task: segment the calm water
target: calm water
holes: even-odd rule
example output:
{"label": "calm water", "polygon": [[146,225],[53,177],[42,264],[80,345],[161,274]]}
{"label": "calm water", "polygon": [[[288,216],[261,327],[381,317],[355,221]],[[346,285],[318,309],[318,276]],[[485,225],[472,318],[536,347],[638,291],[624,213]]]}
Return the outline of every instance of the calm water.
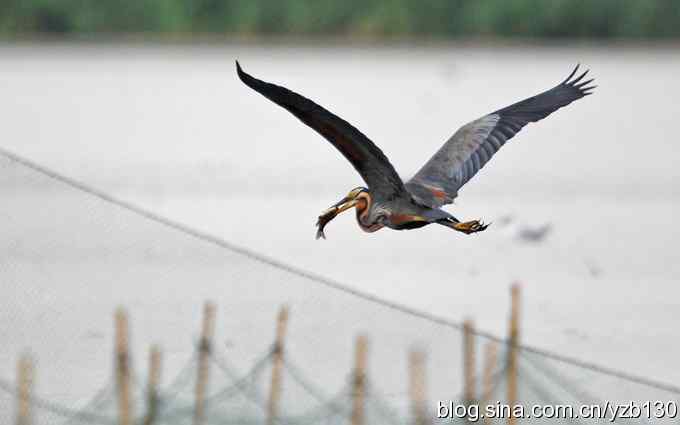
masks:
{"label": "calm water", "polygon": [[[0,114],[3,118],[2,146],[115,194],[219,236],[382,297],[454,319],[474,317],[478,326],[501,335],[505,333],[509,282],[523,283],[523,338],[524,342],[640,375],[680,383],[678,331],[680,260],[678,209],[680,199],[677,136],[677,100],[680,96],[680,57],[674,49],[567,47],[445,47],[379,48],[230,46],[226,47],[78,46],[0,46]],[[3,225],[0,229],[0,318],[0,376],[13,377],[15,358],[28,346],[40,361],[40,392],[68,403],[81,399],[108,377],[111,311],[123,303],[135,318],[135,336],[139,351],[158,340],[170,351],[171,363],[187,357],[204,299],[211,298],[230,311],[222,316],[231,346],[252,354],[271,338],[274,312],[282,301],[309,307],[304,288],[233,286],[222,281],[224,263],[188,242],[105,205],[71,193],[3,162],[0,171]],[[315,133],[237,81],[233,63],[236,57],[250,73],[300,91],[355,124],[378,144],[407,178],[463,123],[548,88],[565,78],[577,61],[590,68],[599,85],[595,94],[522,131],[465,187],[451,211],[461,219],[482,218],[496,223],[485,233],[469,237],[434,227],[408,232],[381,231],[370,236],[359,231],[352,215],[342,216],[327,227],[328,241],[314,241],[316,215],[361,182],[351,167]],[[371,315],[346,318],[329,293],[318,293],[312,298],[332,312],[320,322],[341,327],[331,331],[347,343],[339,361],[349,364],[352,333],[365,327],[388,336],[399,319],[371,322]],[[531,244],[517,239],[519,229],[546,224],[552,229],[543,243]],[[262,269],[235,260],[226,268],[245,281],[263,281]],[[319,318],[294,316],[300,340],[329,330],[313,325]],[[299,342],[300,356],[314,359]],[[72,379],[76,384],[64,389],[62,379]]]}

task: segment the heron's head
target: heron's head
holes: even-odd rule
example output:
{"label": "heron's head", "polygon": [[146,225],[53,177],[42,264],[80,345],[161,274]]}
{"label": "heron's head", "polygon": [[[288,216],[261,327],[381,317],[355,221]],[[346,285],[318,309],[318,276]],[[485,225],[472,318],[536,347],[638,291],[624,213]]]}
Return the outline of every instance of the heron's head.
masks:
{"label": "heron's head", "polygon": [[351,190],[345,197],[322,213],[319,217],[317,223],[318,228],[316,238],[325,238],[324,227],[339,214],[356,206],[357,217],[361,225],[360,216],[370,208],[371,196],[369,190],[363,187],[358,187]]}

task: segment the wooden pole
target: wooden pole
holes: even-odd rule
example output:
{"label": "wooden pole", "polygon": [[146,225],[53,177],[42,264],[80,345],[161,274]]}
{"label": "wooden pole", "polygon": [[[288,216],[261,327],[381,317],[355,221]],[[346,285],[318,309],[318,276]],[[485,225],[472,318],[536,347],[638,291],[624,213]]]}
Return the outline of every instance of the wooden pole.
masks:
{"label": "wooden pole", "polygon": [[352,397],[352,406],[351,425],[364,425],[364,413],[366,389],[366,375],[367,357],[368,341],[366,335],[360,335],[356,340],[354,373]]}
{"label": "wooden pole", "polygon": [[193,425],[203,425],[205,418],[205,398],[207,391],[209,375],[209,367],[210,365],[209,358],[211,354],[215,319],[215,305],[210,302],[205,302],[201,337],[199,345],[199,353],[197,377],[195,392],[195,407],[193,421]]}
{"label": "wooden pole", "polygon": [[[482,408],[485,408],[491,404],[493,393],[493,378],[496,371],[497,345],[494,341],[489,341],[485,347],[485,362],[483,380],[482,401],[483,399]],[[489,425],[493,422],[491,417],[485,416],[484,421],[484,425]]]}
{"label": "wooden pole", "polygon": [[149,369],[147,393],[147,414],[144,421],[144,425],[152,425],[155,421],[157,416],[158,410],[159,389],[161,376],[161,352],[157,346],[153,346],[150,353],[149,362]]}
{"label": "wooden pole", "polygon": [[272,425],[276,422],[278,413],[278,408],[281,392],[284,355],[284,345],[288,316],[288,308],[284,305],[279,312],[277,319],[276,334],[276,338],[274,348],[270,391],[270,395],[268,403],[267,414],[267,425]]}
{"label": "wooden pole", "polygon": [[412,410],[412,414],[415,425],[427,425],[428,421],[427,416],[426,383],[425,366],[425,355],[422,351],[416,350],[412,350],[409,357],[410,394]]}
{"label": "wooden pole", "polygon": [[115,315],[115,336],[117,391],[118,397],[118,421],[119,425],[132,425],[132,409],[131,394],[130,371],[128,319],[127,314],[123,308],[117,308]]}
{"label": "wooden pole", "polygon": [[18,384],[17,405],[16,412],[17,410],[16,423],[18,425],[29,425],[32,423],[31,408],[31,396],[33,381],[33,363],[31,359],[28,355],[23,355],[19,360],[17,366],[17,380]]}
{"label": "wooden pole", "polygon": [[518,422],[512,413],[518,400],[518,390],[517,386],[518,364],[519,328],[520,302],[520,286],[516,283],[511,286],[511,305],[509,347],[507,371],[507,401],[510,408],[510,414],[508,418],[508,425],[514,425]]}
{"label": "wooden pole", "polygon": [[464,379],[464,402],[469,405],[474,403],[477,398],[476,394],[475,377],[476,364],[475,353],[474,326],[472,320],[466,319],[463,324],[463,357]]}

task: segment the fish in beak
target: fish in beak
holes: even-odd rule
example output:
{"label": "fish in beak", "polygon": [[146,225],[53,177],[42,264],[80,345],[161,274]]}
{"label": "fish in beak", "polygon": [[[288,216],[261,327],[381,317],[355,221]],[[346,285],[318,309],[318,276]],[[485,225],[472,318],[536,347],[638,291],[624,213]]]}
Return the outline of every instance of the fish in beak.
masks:
{"label": "fish in beak", "polygon": [[357,205],[356,195],[353,190],[349,195],[323,212],[318,218],[316,225],[318,227],[316,235],[316,240],[321,238],[326,239],[324,232],[324,227],[339,214]]}

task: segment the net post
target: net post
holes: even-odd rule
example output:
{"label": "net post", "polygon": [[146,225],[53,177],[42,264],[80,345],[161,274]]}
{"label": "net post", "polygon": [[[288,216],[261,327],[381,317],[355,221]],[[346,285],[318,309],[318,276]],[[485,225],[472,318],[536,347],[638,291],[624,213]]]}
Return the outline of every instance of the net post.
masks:
{"label": "net post", "polygon": [[476,401],[475,374],[475,363],[476,365],[475,351],[474,322],[470,319],[466,319],[463,324],[463,358],[464,380],[464,401],[467,405],[471,405]]}
{"label": "net post", "polygon": [[[481,406],[486,409],[492,402],[493,388],[493,380],[495,372],[496,372],[497,346],[496,342],[490,341],[485,346],[485,352],[483,382],[482,399],[483,401]],[[485,425],[491,425],[492,421],[491,417],[485,415],[484,422]]]}
{"label": "net post", "polygon": [[18,385],[16,415],[16,425],[30,425],[32,422],[31,407],[31,403],[33,380],[33,362],[28,354],[24,354],[18,361],[17,366],[17,379]]}
{"label": "net post", "polygon": [[520,297],[520,287],[518,283],[514,283],[511,287],[511,309],[509,329],[509,348],[507,370],[507,401],[510,408],[510,413],[507,421],[508,425],[515,425],[518,419],[513,415],[514,408],[518,400],[518,355],[519,333]]}
{"label": "net post", "polygon": [[161,375],[161,353],[159,347],[154,345],[151,349],[149,359],[149,372],[147,388],[147,413],[144,421],[144,425],[152,425],[156,419],[158,411],[159,390]]}
{"label": "net post", "polygon": [[409,386],[411,402],[412,416],[414,420],[414,425],[428,425],[427,413],[425,361],[425,353],[420,350],[412,350],[409,355]]}
{"label": "net post", "polygon": [[365,335],[361,335],[356,338],[355,355],[355,362],[353,374],[352,403],[351,425],[364,425],[364,413],[366,389],[366,372],[367,358],[368,340]]}
{"label": "net post", "polygon": [[211,302],[206,302],[204,306],[202,329],[199,345],[199,352],[197,376],[195,391],[195,406],[193,420],[193,425],[203,425],[205,418],[205,398],[207,391],[209,377],[210,365],[209,359],[212,349],[212,341],[214,333],[215,319],[215,305]]}
{"label": "net post", "polygon": [[282,374],[283,368],[285,340],[289,311],[287,306],[283,306],[280,310],[277,317],[276,334],[276,338],[273,353],[273,359],[271,381],[270,392],[267,409],[267,425],[272,425],[276,422],[278,413],[278,407],[281,394],[282,380]]}
{"label": "net post", "polygon": [[131,393],[130,370],[129,341],[128,317],[126,311],[120,306],[115,313],[115,347],[116,369],[117,394],[118,404],[118,425],[132,425],[132,408]]}

